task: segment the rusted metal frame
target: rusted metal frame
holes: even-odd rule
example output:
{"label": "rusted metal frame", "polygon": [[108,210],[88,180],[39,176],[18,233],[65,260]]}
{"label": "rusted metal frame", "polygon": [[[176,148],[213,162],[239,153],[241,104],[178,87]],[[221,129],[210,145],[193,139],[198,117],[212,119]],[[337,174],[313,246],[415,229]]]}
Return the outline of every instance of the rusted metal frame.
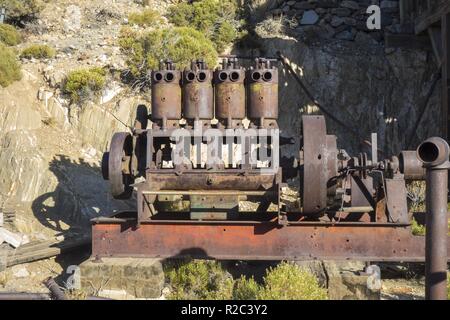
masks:
{"label": "rusted metal frame", "polygon": [[[275,221],[276,216],[270,215],[268,220],[198,220],[164,219],[155,219],[143,221],[146,224],[163,224],[184,225],[188,224],[193,225],[257,225],[277,222]],[[364,227],[410,227],[411,223],[396,223],[374,222],[370,222],[364,221],[360,222],[350,221],[334,221],[330,222],[324,221],[289,221],[287,225],[295,227],[309,226],[324,227],[339,227],[343,226]],[[136,223],[136,219],[131,217],[126,218],[104,217],[99,217],[91,220],[92,224],[127,224],[132,225]]]}
{"label": "rusted metal frame", "polygon": [[258,174],[258,172],[249,171],[245,174],[235,173],[219,173],[215,171],[194,173],[195,170],[184,171],[179,173],[173,172],[162,173],[163,169],[159,173],[155,172],[147,171],[147,181],[145,182],[143,191],[150,190],[229,190],[266,191],[274,188],[276,183],[276,174]]}
{"label": "rusted metal frame", "polygon": [[228,196],[237,196],[241,195],[246,196],[263,196],[274,195],[277,193],[274,191],[257,191],[235,190],[157,190],[155,191],[142,191],[142,194],[147,195],[182,195],[195,196],[202,195],[221,196],[219,195]]}
{"label": "rusted metal frame", "polygon": [[414,237],[408,227],[372,226],[357,228],[353,225],[343,226],[286,226],[281,228],[276,222],[255,224],[209,223],[157,223],[143,223],[139,229],[134,229],[132,224],[117,223],[93,224],[93,255],[98,257],[113,256],[125,256],[171,258],[189,257],[202,258],[256,260],[284,260],[321,259],[340,260],[355,259],[369,261],[423,261],[425,256],[424,237]]}

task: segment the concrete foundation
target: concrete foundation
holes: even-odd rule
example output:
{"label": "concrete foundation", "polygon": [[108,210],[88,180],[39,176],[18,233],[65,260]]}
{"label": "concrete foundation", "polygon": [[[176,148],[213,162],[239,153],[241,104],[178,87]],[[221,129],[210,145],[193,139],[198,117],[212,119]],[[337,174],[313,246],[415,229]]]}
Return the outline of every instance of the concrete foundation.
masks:
{"label": "concrete foundation", "polygon": [[116,295],[120,293],[121,298],[126,299],[140,298],[155,299],[160,298],[164,284],[164,274],[161,261],[157,259],[141,258],[130,258],[103,258],[99,261],[90,259],[84,262],[80,265],[80,277],[82,290],[89,295],[97,295],[101,296],[112,297],[111,294]]}
{"label": "concrete foundation", "polygon": [[366,273],[366,266],[364,262],[356,261],[315,261],[296,261],[297,264],[314,274],[318,279],[320,285],[328,289],[328,297],[332,300],[379,300],[381,296],[381,288],[380,283],[381,279],[377,278],[376,275]]}

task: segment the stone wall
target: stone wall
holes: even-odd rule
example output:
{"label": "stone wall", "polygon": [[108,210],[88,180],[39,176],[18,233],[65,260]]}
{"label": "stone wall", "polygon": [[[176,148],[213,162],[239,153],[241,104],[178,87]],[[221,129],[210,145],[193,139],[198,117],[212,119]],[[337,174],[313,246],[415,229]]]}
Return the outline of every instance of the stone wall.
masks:
{"label": "stone wall", "polygon": [[[361,32],[368,33],[375,41],[379,42],[383,40],[383,36],[385,32],[394,33],[413,33],[412,25],[400,24],[399,0],[384,0],[380,1],[374,0],[286,0],[277,0],[269,2],[265,11],[266,18],[277,18],[281,16],[296,24],[297,32],[301,32],[305,27],[316,25],[323,27],[323,37],[332,38],[350,41],[354,41]],[[370,15],[367,12],[367,8],[373,4],[379,5],[381,9],[381,30],[369,30],[367,26],[367,21]]]}

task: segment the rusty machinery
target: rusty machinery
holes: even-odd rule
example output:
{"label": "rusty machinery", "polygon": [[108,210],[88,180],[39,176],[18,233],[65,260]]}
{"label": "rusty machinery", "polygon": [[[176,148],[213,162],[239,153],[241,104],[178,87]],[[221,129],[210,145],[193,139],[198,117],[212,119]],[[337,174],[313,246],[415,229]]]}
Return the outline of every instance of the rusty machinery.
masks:
{"label": "rusty machinery", "polygon": [[[105,178],[109,179],[113,196],[119,199],[131,198],[134,189],[137,200],[137,212],[122,212],[113,217],[95,219],[93,226],[93,254],[97,256],[128,256],[177,257],[183,256],[230,259],[356,259],[371,261],[422,261],[425,256],[424,239],[411,235],[406,180],[425,180],[426,174],[423,164],[438,153],[433,147],[422,148],[418,157],[416,151],[404,151],[397,155],[379,162],[376,154],[351,156],[337,146],[337,137],[327,133],[325,117],[320,115],[303,115],[300,148],[296,161],[281,161],[280,146],[287,140],[278,133],[278,69],[274,60],[258,58],[248,70],[241,67],[237,58],[225,58],[220,67],[213,72],[202,59],[193,61],[190,67],[180,72],[171,61],[164,62],[152,75],[152,124],[147,126],[146,114],[137,121],[132,133],[117,133],[113,136],[109,153],[105,154],[103,168]],[[300,176],[300,210],[290,211],[283,203],[281,191],[286,179]],[[240,205],[245,200],[257,204],[251,211]]]}

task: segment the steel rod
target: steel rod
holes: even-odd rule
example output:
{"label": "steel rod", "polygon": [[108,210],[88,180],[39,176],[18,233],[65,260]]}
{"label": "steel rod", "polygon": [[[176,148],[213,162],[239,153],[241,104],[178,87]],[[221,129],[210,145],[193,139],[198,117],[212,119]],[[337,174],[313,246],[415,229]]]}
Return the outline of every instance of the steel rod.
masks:
{"label": "steel rod", "polygon": [[426,204],[427,208],[426,223],[426,246],[425,244],[426,260],[425,272],[426,278],[426,300],[447,300],[447,239],[448,227],[447,204],[447,193],[448,173],[448,169],[439,169],[429,168],[427,171],[427,185]]}

